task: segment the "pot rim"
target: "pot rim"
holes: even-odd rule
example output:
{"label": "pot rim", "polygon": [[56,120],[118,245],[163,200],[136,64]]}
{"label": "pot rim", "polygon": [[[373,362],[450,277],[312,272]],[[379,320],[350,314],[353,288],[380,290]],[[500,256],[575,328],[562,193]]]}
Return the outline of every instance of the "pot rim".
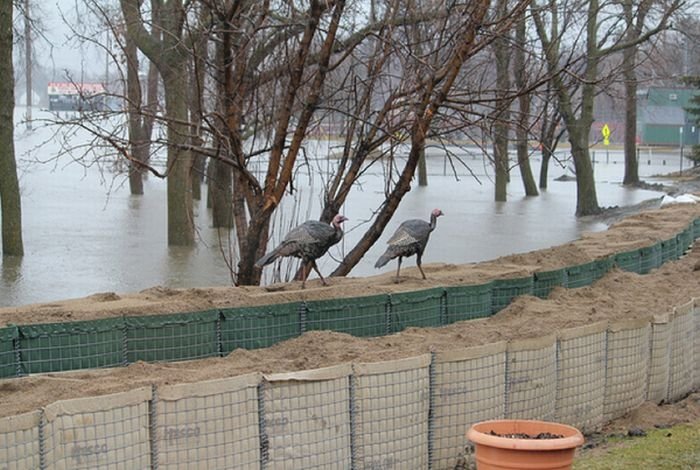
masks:
{"label": "pot rim", "polygon": [[[584,442],[584,438],[581,432],[574,427],[559,423],[553,422],[533,420],[503,419],[483,421],[473,424],[467,432],[467,438],[474,443],[503,449],[540,451],[569,449],[581,446]],[[541,432],[548,432],[556,434],[563,434],[564,438],[544,439],[526,439],[495,436],[481,430],[490,426],[510,424],[515,428],[507,432],[523,432],[520,428],[524,426],[541,428]]]}

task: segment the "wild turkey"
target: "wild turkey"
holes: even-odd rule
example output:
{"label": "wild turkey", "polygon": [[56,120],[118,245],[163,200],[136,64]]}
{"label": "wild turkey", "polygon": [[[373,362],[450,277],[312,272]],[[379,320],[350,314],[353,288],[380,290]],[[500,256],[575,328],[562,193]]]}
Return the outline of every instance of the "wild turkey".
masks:
{"label": "wild turkey", "polygon": [[307,270],[309,264],[318,274],[324,286],[327,284],[317,267],[315,260],[325,254],[330,247],[336,244],[342,239],[343,235],[341,224],[348,219],[339,214],[334,217],[330,225],[319,221],[311,220],[305,222],[290,231],[276,248],[258,260],[254,265],[261,267],[270,264],[280,257],[294,256],[303,260],[303,274],[302,289],[305,288],[305,282],[311,269]]}
{"label": "wild turkey", "polygon": [[413,219],[405,221],[400,225],[392,237],[387,241],[388,247],[384,254],[377,261],[374,268],[379,268],[385,265],[392,259],[398,257],[398,265],[396,277],[396,282],[399,283],[399,276],[402,258],[414,255],[414,253],[417,257],[417,264],[423,279],[427,279],[421,267],[422,256],[428,241],[430,234],[436,227],[436,222],[438,217],[444,215],[440,209],[435,209],[431,212],[430,219],[430,223],[420,219]]}

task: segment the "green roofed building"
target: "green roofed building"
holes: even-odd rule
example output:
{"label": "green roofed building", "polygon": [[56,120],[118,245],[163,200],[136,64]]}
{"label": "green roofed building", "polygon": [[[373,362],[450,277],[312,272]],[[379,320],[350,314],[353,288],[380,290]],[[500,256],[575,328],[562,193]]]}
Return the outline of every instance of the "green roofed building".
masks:
{"label": "green roofed building", "polygon": [[700,131],[694,122],[693,116],[685,109],[691,106],[690,100],[693,96],[700,94],[700,90],[692,88],[669,88],[654,87],[638,92],[637,134],[639,138],[639,143],[646,145],[656,145],[687,146],[699,144]]}

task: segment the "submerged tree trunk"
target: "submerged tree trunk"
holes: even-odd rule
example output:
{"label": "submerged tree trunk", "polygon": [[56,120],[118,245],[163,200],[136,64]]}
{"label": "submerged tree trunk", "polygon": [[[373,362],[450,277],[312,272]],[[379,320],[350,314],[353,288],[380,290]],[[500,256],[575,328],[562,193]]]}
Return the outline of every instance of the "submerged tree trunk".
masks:
{"label": "submerged tree trunk", "polygon": [[[190,128],[187,103],[187,87],[188,83],[186,71],[188,52],[182,40],[182,29],[186,13],[182,0],[163,3],[151,33],[147,31],[140,13],[138,0],[119,0],[127,28],[127,33],[134,41],[137,46],[157,67],[163,80],[165,100],[165,115],[167,127],[167,183],[168,245],[185,246],[194,244],[193,206],[191,188],[191,177],[192,161],[189,134]],[[162,36],[154,34],[162,30]]]}
{"label": "submerged tree trunk", "polygon": [[[510,117],[510,98],[508,98],[510,83],[509,72],[511,51],[509,41],[508,33],[505,32],[494,40],[494,50],[496,70],[496,108],[493,116],[495,121],[494,126],[493,149],[495,169],[495,201],[507,201],[507,184],[509,180],[509,160],[508,156],[509,136],[509,126],[508,121]],[[503,17],[507,10],[508,0],[499,0],[496,7],[499,17]]]}
{"label": "submerged tree trunk", "polygon": [[32,46],[31,31],[30,0],[25,0],[24,5],[24,27],[25,59],[26,98],[26,128],[30,131],[32,128],[32,114],[33,98],[32,73],[33,63]]}
{"label": "submerged tree trunk", "polygon": [[[623,58],[622,69],[625,86],[625,133],[624,142],[625,168],[623,185],[634,185],[640,182],[638,169],[637,150],[637,94],[638,84],[636,75],[637,45],[623,49]],[[637,41],[640,37],[651,2],[647,0],[639,2],[636,23],[634,17],[634,2],[630,0],[623,0],[622,4],[627,30],[627,39],[631,42]]]}
{"label": "submerged tree trunk", "polygon": [[0,4],[0,104],[0,163],[0,218],[2,222],[2,255],[20,256],[24,254],[22,235],[22,221],[20,192],[17,174],[14,145],[14,120],[13,115],[15,106],[14,95],[14,74],[12,58],[13,44],[12,15],[13,2],[3,0]]}
{"label": "submerged tree trunk", "polygon": [[519,92],[518,101],[518,124],[516,129],[517,151],[517,156],[518,164],[526,196],[536,196],[539,195],[530,164],[528,139],[529,131],[529,118],[531,102],[531,98],[530,94],[526,92],[528,74],[525,57],[526,39],[526,32],[525,15],[523,11],[518,19],[516,27],[516,46],[514,54],[514,66],[515,82]]}

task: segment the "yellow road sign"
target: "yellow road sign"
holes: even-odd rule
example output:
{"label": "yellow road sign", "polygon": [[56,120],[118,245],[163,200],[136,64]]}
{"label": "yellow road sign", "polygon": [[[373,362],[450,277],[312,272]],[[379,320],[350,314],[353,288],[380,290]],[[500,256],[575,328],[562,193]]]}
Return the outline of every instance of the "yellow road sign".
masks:
{"label": "yellow road sign", "polygon": [[606,145],[606,146],[610,144],[610,142],[609,138],[611,134],[610,128],[609,128],[608,124],[604,124],[604,125],[601,130],[604,140],[604,145]]}

